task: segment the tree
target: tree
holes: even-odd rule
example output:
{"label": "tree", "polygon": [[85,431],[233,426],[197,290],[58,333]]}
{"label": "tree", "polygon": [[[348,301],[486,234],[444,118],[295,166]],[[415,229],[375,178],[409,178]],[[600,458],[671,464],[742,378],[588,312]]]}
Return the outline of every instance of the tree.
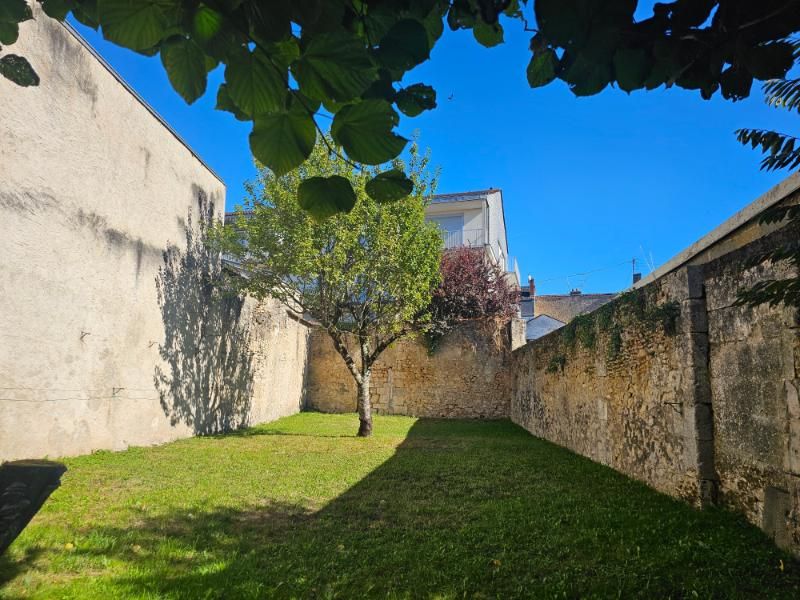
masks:
{"label": "tree", "polygon": [[[81,23],[101,31],[107,40],[149,56],[159,55],[173,88],[190,104],[206,92],[208,71],[224,64],[225,81],[217,91],[217,107],[254,124],[249,143],[256,159],[280,176],[307,160],[321,134],[320,118],[332,118],[330,134],[352,162],[380,165],[400,155],[408,141],[396,133],[400,112],[411,118],[436,106],[436,90],[422,83],[404,84],[406,73],[428,59],[447,22],[450,29],[470,29],[480,44],[491,47],[503,41],[502,15],[533,33],[527,77],[532,88],[560,79],[577,95],[595,94],[612,84],[625,91],[676,86],[699,90],[703,98],[710,98],[718,89],[727,100],[748,97],[753,80],[784,78],[792,64],[792,46],[785,40],[800,29],[800,0],[681,0],[655,4],[648,19],[636,19],[637,0],[421,0],[81,0],[38,0],[48,15],[62,21],[70,14]],[[317,216],[346,210],[354,190],[348,184],[322,186],[302,183],[300,188]],[[19,23],[33,17],[26,0],[1,0],[0,5],[0,44],[7,46],[17,41]],[[0,74],[21,85],[37,85],[38,77],[25,58],[10,53],[0,57]],[[378,186],[399,196],[410,181],[398,175]]]}
{"label": "tree", "polygon": [[[370,375],[373,364],[390,344],[424,325],[427,320],[426,309],[437,283],[442,240],[435,226],[424,221],[424,207],[435,186],[435,178],[428,173],[428,156],[421,156],[413,144],[408,164],[395,163],[395,169],[376,173],[363,169],[357,170],[319,143],[301,168],[281,176],[261,167],[258,182],[250,185],[246,212],[239,209],[235,223],[217,233],[225,249],[236,256],[243,276],[237,280],[239,289],[260,298],[271,296],[281,301],[298,319],[315,321],[326,331],[356,382],[360,437],[371,435]],[[333,186],[353,186],[347,211],[316,220],[304,211],[315,198],[302,192],[310,186],[319,187],[324,195]],[[414,183],[414,192],[404,201],[375,202],[383,193],[374,189],[371,197],[366,190],[395,177],[406,167]],[[294,199],[299,190],[300,204]]]}
{"label": "tree", "polygon": [[519,293],[515,286],[509,283],[503,270],[495,263],[488,258],[483,248],[455,248],[447,250],[443,253],[440,267],[441,282],[433,294],[430,307],[431,321],[427,334],[431,347],[435,348],[438,340],[460,322],[472,320],[509,319],[518,312]]}

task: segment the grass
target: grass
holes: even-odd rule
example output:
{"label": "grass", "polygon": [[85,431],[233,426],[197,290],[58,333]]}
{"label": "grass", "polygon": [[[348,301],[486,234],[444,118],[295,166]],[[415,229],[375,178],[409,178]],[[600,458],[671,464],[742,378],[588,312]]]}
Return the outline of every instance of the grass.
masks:
{"label": "grass", "polygon": [[0,561],[0,598],[351,598],[374,597],[409,598],[585,598],[632,597],[655,598],[800,598],[800,566],[739,517],[723,511],[696,511],[619,474],[536,438],[507,422],[415,420],[403,417],[376,417],[374,438],[355,439],[356,416],[306,413],[233,435],[190,439],[161,446],[66,459],[69,469],[59,490]]}

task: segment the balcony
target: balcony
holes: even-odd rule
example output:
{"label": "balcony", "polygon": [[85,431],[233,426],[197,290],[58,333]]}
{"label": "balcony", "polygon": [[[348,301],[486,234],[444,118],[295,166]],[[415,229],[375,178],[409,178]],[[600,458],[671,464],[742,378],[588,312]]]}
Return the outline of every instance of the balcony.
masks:
{"label": "balcony", "polygon": [[449,249],[463,247],[479,247],[485,245],[485,235],[483,229],[471,229],[469,230],[455,230],[451,231],[443,230],[441,232],[443,239],[445,249]]}

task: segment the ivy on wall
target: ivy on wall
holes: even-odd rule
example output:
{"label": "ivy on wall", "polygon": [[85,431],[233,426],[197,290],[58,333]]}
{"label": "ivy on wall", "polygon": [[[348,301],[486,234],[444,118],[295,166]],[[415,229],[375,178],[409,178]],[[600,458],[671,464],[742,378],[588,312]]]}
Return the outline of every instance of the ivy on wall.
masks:
{"label": "ivy on wall", "polygon": [[[681,313],[680,303],[676,301],[665,302],[653,305],[644,289],[625,292],[612,302],[591,313],[577,316],[560,331],[561,340],[565,349],[570,353],[574,353],[578,345],[587,350],[594,350],[601,338],[606,342],[606,356],[608,360],[613,360],[620,356],[624,347],[623,333],[627,330],[639,329],[651,333],[661,332],[667,336],[673,336],[678,332],[677,323]],[[568,357],[564,352],[553,355],[546,369],[548,373],[563,372]]]}

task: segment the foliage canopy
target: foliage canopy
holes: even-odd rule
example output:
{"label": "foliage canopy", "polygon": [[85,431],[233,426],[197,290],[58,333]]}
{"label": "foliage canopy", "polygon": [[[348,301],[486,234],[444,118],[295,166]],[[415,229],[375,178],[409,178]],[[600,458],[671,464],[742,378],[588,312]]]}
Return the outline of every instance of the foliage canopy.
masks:
{"label": "foliage canopy", "polygon": [[440,338],[460,322],[471,320],[500,319],[511,319],[518,311],[519,293],[515,285],[509,282],[503,269],[488,258],[484,248],[465,248],[447,249],[443,254],[440,267],[441,282],[433,294],[430,310],[431,324],[428,330],[428,338],[433,348]]}
{"label": "foliage canopy", "polygon": [[[535,88],[560,78],[578,96],[594,94],[613,84],[625,91],[674,86],[698,90],[705,99],[719,91],[733,101],[749,95],[753,81],[785,77],[793,62],[792,45],[785,40],[800,28],[800,0],[680,0],[655,4],[648,18],[636,17],[638,0],[340,0],[38,0],[48,16],[63,21],[70,13],[77,21],[102,32],[107,40],[151,57],[159,54],[172,86],[190,104],[207,91],[207,72],[224,64],[225,82],[216,90],[217,107],[254,124],[249,142],[256,158],[280,177],[306,161],[322,131],[319,118],[332,118],[330,134],[351,160],[370,165],[385,163],[401,153],[409,141],[396,132],[400,112],[411,118],[436,107],[436,92],[429,84],[407,82],[407,72],[428,59],[444,28],[471,30],[479,44],[493,46],[503,41],[503,29],[513,21],[532,33],[528,82]],[[0,4],[0,45],[9,46],[17,40],[19,23],[33,17],[26,0],[3,0]],[[0,74],[20,85],[37,85],[38,77],[25,58],[10,53],[0,57]],[[340,184],[318,185],[305,191],[309,207],[325,206],[319,214],[347,211],[349,202],[327,203],[324,194]],[[366,190],[394,197],[406,193],[410,179],[396,175]]]}

